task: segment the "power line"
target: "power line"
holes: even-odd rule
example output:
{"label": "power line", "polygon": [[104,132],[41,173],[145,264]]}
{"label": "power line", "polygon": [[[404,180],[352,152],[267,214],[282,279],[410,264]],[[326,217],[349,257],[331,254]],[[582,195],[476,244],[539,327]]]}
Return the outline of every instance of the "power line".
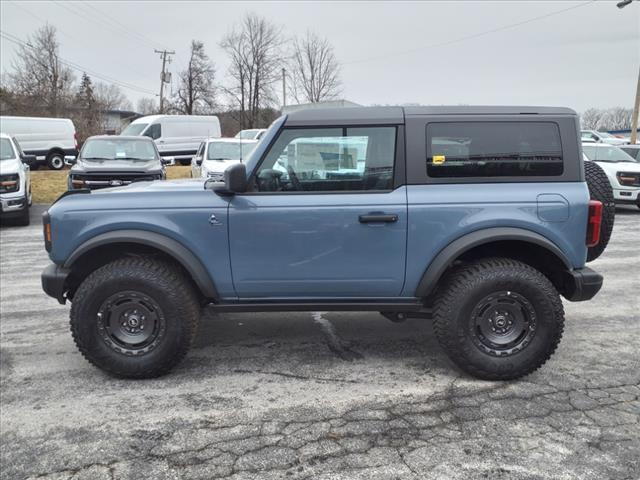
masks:
{"label": "power line", "polygon": [[[115,79],[86,68],[74,62],[65,59],[59,56],[56,56],[57,60],[61,63],[75,70],[88,73],[97,78],[112,84],[131,90],[151,95],[155,95],[155,92],[121,81]],[[35,50],[37,49],[35,47],[21,40],[17,37],[4,31],[0,30],[0,35],[7,40],[8,40],[15,44]]]}
{"label": "power line", "polygon": [[[47,25],[48,21],[37,15],[22,5],[15,1],[12,1],[13,6],[15,6],[19,8],[29,15]],[[122,63],[118,63],[124,67],[130,72],[137,74],[140,78],[147,77],[148,75],[133,69],[129,66]],[[76,37],[71,35],[62,29],[56,31],[67,37],[73,40],[78,41],[84,41]]]}
{"label": "power line", "polygon": [[122,23],[95,6],[87,2],[79,2],[83,7],[88,8],[96,12],[105,19],[109,21],[113,25],[117,27],[128,35],[138,37],[142,41],[146,43],[153,48],[157,48],[159,47],[166,48],[166,46],[146,36],[127,26]]}
{"label": "power line", "polygon": [[409,54],[428,49],[445,46],[465,41],[494,33],[523,25],[566,12],[575,9],[582,7],[595,2],[597,0],[590,0],[583,3],[535,17],[519,22],[498,27],[493,29],[447,41],[441,42],[403,51],[376,56],[354,61],[342,62],[341,65],[349,65],[384,59],[389,57]]}

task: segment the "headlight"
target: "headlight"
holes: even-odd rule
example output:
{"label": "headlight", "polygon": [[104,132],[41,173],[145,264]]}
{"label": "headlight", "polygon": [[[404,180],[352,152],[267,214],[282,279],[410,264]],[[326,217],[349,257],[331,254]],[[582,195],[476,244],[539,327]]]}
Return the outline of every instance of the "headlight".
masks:
{"label": "headlight", "polygon": [[20,178],[18,174],[10,174],[8,175],[4,175],[0,176],[0,193],[9,193],[18,191],[20,187]]}
{"label": "headlight", "polygon": [[634,187],[640,187],[640,173],[636,173],[618,172],[617,175],[617,179],[620,185]]}

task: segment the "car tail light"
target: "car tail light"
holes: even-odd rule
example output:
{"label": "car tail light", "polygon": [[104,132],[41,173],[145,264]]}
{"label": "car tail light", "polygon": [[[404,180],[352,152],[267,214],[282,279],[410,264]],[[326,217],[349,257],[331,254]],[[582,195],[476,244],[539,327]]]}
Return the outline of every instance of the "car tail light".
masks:
{"label": "car tail light", "polygon": [[52,238],[51,225],[50,216],[46,210],[42,215],[43,223],[43,230],[45,246],[47,252],[50,252],[52,247]]}
{"label": "car tail light", "polygon": [[587,247],[592,247],[597,245],[600,241],[602,218],[602,212],[603,206],[602,202],[595,200],[590,200],[589,205],[587,230],[586,243]]}
{"label": "car tail light", "polygon": [[75,148],[76,152],[78,149],[78,145],[77,134],[78,133],[74,132],[74,138]]}

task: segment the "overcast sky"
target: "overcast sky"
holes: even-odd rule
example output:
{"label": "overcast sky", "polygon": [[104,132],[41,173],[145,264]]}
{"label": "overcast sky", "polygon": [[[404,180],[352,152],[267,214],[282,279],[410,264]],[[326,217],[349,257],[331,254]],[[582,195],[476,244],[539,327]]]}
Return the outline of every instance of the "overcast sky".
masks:
{"label": "overcast sky", "polygon": [[[246,12],[255,12],[281,26],[286,35],[303,34],[308,28],[328,38],[335,48],[337,58],[342,64],[343,98],[362,104],[517,104],[569,106],[581,111],[589,107],[632,106],[640,61],[640,0],[621,10],[616,7],[616,1],[548,1],[340,2],[132,2],[76,2],[1,1],[1,30],[24,40],[35,29],[47,21],[57,27],[61,46],[60,56],[90,71],[135,86],[141,90],[123,89],[134,104],[138,98],[155,94],[159,88],[160,59],[153,49],[165,47],[177,51],[170,69],[175,73],[185,65],[191,39],[201,40],[217,68],[219,81],[224,82],[227,62],[218,42]],[[9,71],[17,48],[11,42],[1,39],[1,73]],[[543,18],[535,19],[573,6],[577,8]],[[498,31],[455,42],[459,39],[498,29]]]}

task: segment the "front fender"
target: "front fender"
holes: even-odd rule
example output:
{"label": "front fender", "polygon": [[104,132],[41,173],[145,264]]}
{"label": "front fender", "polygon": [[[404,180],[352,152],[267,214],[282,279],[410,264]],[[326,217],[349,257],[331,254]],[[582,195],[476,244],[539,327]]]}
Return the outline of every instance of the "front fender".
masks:
{"label": "front fender", "polygon": [[76,261],[85,254],[98,247],[110,244],[125,243],[135,243],[155,248],[170,256],[185,268],[203,294],[208,299],[218,299],[218,292],[212,279],[200,260],[187,248],[179,242],[166,236],[152,231],[127,229],[106,232],[91,238],[80,245],[72,252],[63,264],[63,268],[71,269]]}

